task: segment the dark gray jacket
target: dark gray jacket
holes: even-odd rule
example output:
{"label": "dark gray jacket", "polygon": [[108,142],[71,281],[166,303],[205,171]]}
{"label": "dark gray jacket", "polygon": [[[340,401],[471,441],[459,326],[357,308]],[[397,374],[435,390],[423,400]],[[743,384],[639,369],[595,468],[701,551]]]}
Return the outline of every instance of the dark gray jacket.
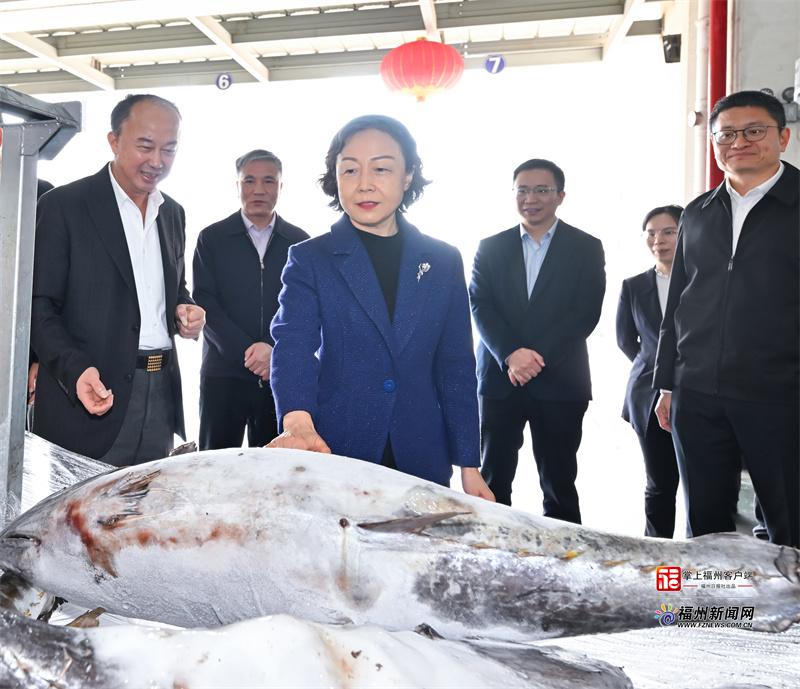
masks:
{"label": "dark gray jacket", "polygon": [[256,341],[274,344],[269,332],[270,323],[278,307],[278,295],[282,286],[281,276],[290,246],[309,237],[307,233],[277,216],[270,241],[262,262],[248,234],[239,210],[228,217],[205,228],[199,235],[193,261],[193,295],[196,302],[206,310],[206,323],[203,334],[203,354],[201,376],[249,379],[254,376],[243,364],[245,350]]}
{"label": "dark gray jacket", "polygon": [[690,202],[683,215],[665,315],[661,328],[653,385],[665,389],[680,387],[734,399],[766,402],[797,401],[800,389],[800,212],[798,204],[800,193],[800,172],[787,162],[779,180],[748,213],[733,257],[731,200],[724,184]]}

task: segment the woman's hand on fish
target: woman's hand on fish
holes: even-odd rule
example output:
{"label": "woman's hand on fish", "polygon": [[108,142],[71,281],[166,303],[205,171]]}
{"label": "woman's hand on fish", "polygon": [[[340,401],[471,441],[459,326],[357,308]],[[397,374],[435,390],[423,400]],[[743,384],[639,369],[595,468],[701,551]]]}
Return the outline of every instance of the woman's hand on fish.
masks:
{"label": "woman's hand on fish", "polygon": [[268,448],[282,448],[306,450],[330,454],[331,450],[327,444],[317,432],[310,414],[304,411],[292,411],[285,415],[283,421],[284,431],[267,445]]}
{"label": "woman's hand on fish", "polygon": [[94,367],[90,367],[83,372],[78,379],[76,385],[76,396],[90,414],[96,415],[100,416],[104,414],[112,407],[114,398],[111,390],[107,389],[101,381],[98,369]]}
{"label": "woman's hand on fish", "polygon": [[478,468],[472,467],[461,467],[461,476],[462,488],[466,494],[486,499],[492,502],[496,501],[493,493],[484,480]]}

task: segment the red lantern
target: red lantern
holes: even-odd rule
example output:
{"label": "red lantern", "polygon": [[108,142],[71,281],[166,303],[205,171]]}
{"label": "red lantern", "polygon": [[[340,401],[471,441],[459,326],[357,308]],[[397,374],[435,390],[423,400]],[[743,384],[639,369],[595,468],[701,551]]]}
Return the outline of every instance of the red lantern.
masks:
{"label": "red lantern", "polygon": [[404,44],[392,50],[383,58],[380,68],[381,75],[389,88],[414,95],[421,102],[430,94],[442,89],[450,88],[458,82],[464,69],[464,60],[457,50],[450,46],[421,38],[416,41]]}

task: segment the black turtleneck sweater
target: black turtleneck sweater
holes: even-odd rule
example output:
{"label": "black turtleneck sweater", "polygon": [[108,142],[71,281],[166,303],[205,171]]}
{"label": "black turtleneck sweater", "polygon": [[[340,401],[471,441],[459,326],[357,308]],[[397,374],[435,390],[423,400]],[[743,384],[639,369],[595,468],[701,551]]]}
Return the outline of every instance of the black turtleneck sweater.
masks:
{"label": "black turtleneck sweater", "polygon": [[403,233],[399,228],[396,234],[386,237],[373,234],[356,228],[358,234],[368,253],[375,272],[385,300],[390,321],[393,320],[396,300],[399,272],[403,243]]}

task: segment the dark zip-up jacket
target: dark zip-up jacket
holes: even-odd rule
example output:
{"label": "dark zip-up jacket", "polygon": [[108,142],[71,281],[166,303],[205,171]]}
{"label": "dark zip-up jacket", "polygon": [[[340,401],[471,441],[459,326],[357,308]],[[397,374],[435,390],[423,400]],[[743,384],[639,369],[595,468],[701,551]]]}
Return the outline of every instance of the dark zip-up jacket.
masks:
{"label": "dark zip-up jacket", "polygon": [[281,275],[291,245],[309,238],[306,232],[277,216],[273,230],[263,261],[249,236],[239,210],[228,217],[205,228],[199,235],[193,261],[194,298],[206,311],[206,323],[203,334],[203,357],[200,376],[250,379],[254,376],[244,365],[244,352],[251,344],[261,341],[273,345],[269,330],[270,323],[278,307],[278,295],[282,286]]}
{"label": "dark zip-up jacket", "polygon": [[654,378],[656,388],[671,389],[678,387],[734,399],[762,402],[797,402],[800,389],[800,212],[799,208],[800,174],[797,168],[784,162],[785,170],[776,183],[748,213],[733,257],[731,201],[724,183],[694,200],[684,211],[672,273],[667,306],[661,328]]}

